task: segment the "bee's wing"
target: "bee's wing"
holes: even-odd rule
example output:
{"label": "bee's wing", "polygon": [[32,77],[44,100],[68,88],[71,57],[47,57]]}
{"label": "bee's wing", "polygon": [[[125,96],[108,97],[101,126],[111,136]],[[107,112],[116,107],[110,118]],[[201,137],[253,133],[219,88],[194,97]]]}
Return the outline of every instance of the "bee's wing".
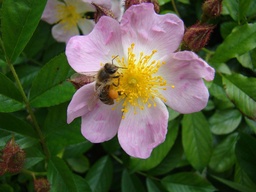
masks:
{"label": "bee's wing", "polygon": [[84,85],[94,82],[96,78],[97,72],[93,73],[95,72],[92,72],[88,73],[76,73],[72,75],[68,81],[69,81],[74,85],[76,89],[78,89]]}

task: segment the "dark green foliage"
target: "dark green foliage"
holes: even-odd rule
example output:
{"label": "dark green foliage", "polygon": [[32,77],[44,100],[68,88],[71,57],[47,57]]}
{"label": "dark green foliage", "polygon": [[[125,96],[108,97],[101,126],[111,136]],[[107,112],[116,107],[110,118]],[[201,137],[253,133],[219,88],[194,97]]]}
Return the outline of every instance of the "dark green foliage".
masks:
{"label": "dark green foliage", "polygon": [[[165,142],[154,149],[150,157],[144,160],[130,157],[120,147],[117,137],[102,144],[92,144],[82,136],[80,127],[81,123],[80,117],[67,125],[67,106],[75,91],[74,87],[67,80],[74,72],[68,64],[65,54],[65,44],[56,42],[51,36],[51,25],[39,20],[47,0],[1,0],[0,5],[0,15],[1,21],[0,36],[0,151],[13,136],[17,143],[26,153],[26,158],[23,169],[18,175],[8,173],[0,176],[0,191],[9,192],[33,192],[33,176],[37,178],[47,178],[50,183],[52,192],[106,192],[110,191],[137,192],[147,191],[152,192],[207,192],[220,191],[231,192],[235,191],[248,192],[256,192],[256,31],[256,0],[223,0],[223,8],[221,16],[208,22],[217,25],[206,48],[197,53],[217,71],[213,82],[207,84],[210,94],[209,103],[203,111],[197,113],[182,115],[168,108],[169,112],[168,132]],[[200,19],[202,0],[175,0],[176,5],[182,19],[188,27]],[[160,14],[174,11],[171,0],[158,0],[161,7]],[[14,77],[10,66],[14,67],[18,77]],[[19,78],[21,85],[14,79]]]}

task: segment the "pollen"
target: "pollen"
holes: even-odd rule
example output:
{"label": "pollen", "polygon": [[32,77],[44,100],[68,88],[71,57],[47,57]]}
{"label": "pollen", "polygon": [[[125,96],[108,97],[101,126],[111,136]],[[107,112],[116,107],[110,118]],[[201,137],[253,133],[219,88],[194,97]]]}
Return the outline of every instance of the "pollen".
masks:
{"label": "pollen", "polygon": [[119,80],[119,85],[115,88],[119,95],[116,101],[122,101],[122,105],[123,119],[130,107],[134,107],[134,114],[138,110],[144,110],[145,108],[156,107],[155,98],[159,98],[165,102],[167,100],[158,92],[161,90],[166,90],[167,83],[165,79],[157,74],[159,68],[165,64],[165,62],[160,61],[152,59],[156,53],[157,55],[157,50],[152,50],[152,52],[148,54],[141,52],[136,55],[134,52],[135,43],[132,43],[128,50],[128,58],[126,59],[117,57],[119,58],[116,59],[117,65],[121,68],[117,71],[121,74]]}
{"label": "pollen", "polygon": [[65,24],[66,28],[66,30],[68,30],[73,27],[76,26],[80,18],[81,20],[82,16],[82,15],[78,13],[75,7],[71,5],[58,5],[57,10],[57,15],[61,23]]}

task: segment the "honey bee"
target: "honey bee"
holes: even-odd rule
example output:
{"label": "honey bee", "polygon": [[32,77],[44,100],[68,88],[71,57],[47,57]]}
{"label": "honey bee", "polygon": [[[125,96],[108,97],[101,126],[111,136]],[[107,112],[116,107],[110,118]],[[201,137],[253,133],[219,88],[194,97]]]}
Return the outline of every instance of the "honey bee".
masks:
{"label": "honey bee", "polygon": [[[118,56],[112,59],[112,63],[106,63],[100,70],[96,72],[76,74],[72,76],[75,76],[69,80],[74,86],[78,89],[84,85],[95,81],[95,90],[97,98],[101,100],[104,104],[110,105],[114,104],[114,100],[118,98],[119,94],[116,90],[113,89],[113,86],[117,87],[119,84],[119,80],[120,74],[117,72],[119,68],[123,68],[117,66],[113,64],[113,60]],[[112,81],[113,79],[117,79],[117,81],[113,82]]]}
{"label": "honey bee", "polygon": [[[114,98],[115,100],[118,96],[118,94],[113,88],[112,90],[113,86],[116,86],[116,88],[119,84],[119,79],[120,75],[117,71],[120,67],[117,66],[112,63],[113,64],[107,63],[106,63],[103,68],[101,68],[98,72],[96,76],[96,82],[95,89],[97,93],[99,99],[105,104],[111,105],[114,104]],[[118,79],[117,84],[113,83],[111,80],[113,79],[116,78]]]}

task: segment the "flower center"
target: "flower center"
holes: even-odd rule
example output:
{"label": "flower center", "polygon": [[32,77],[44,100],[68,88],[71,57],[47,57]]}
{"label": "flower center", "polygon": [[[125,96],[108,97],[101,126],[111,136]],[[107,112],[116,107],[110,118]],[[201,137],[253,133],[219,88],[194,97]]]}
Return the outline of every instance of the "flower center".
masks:
{"label": "flower center", "polygon": [[58,5],[57,9],[58,15],[58,17],[61,23],[65,23],[67,25],[65,25],[67,29],[68,30],[73,27],[76,26],[80,18],[82,18],[82,15],[78,13],[75,7],[71,5]]}
{"label": "flower center", "polygon": [[126,62],[124,58],[121,59],[119,58],[116,59],[119,67],[118,74],[120,72],[119,85],[114,88],[120,95],[116,100],[117,102],[122,100],[123,101],[123,109],[122,107],[123,114],[127,113],[129,107],[133,107],[136,114],[136,108],[143,110],[145,105],[146,107],[156,106],[154,98],[159,98],[164,101],[166,100],[159,92],[159,90],[166,90],[166,84],[167,86],[166,80],[162,77],[157,75],[158,70],[161,66],[165,64],[165,62],[162,62],[152,59],[153,55],[158,51],[154,50],[149,55],[145,55],[142,51],[138,57],[138,59],[133,51],[136,44],[132,44],[128,49],[128,58]]}

